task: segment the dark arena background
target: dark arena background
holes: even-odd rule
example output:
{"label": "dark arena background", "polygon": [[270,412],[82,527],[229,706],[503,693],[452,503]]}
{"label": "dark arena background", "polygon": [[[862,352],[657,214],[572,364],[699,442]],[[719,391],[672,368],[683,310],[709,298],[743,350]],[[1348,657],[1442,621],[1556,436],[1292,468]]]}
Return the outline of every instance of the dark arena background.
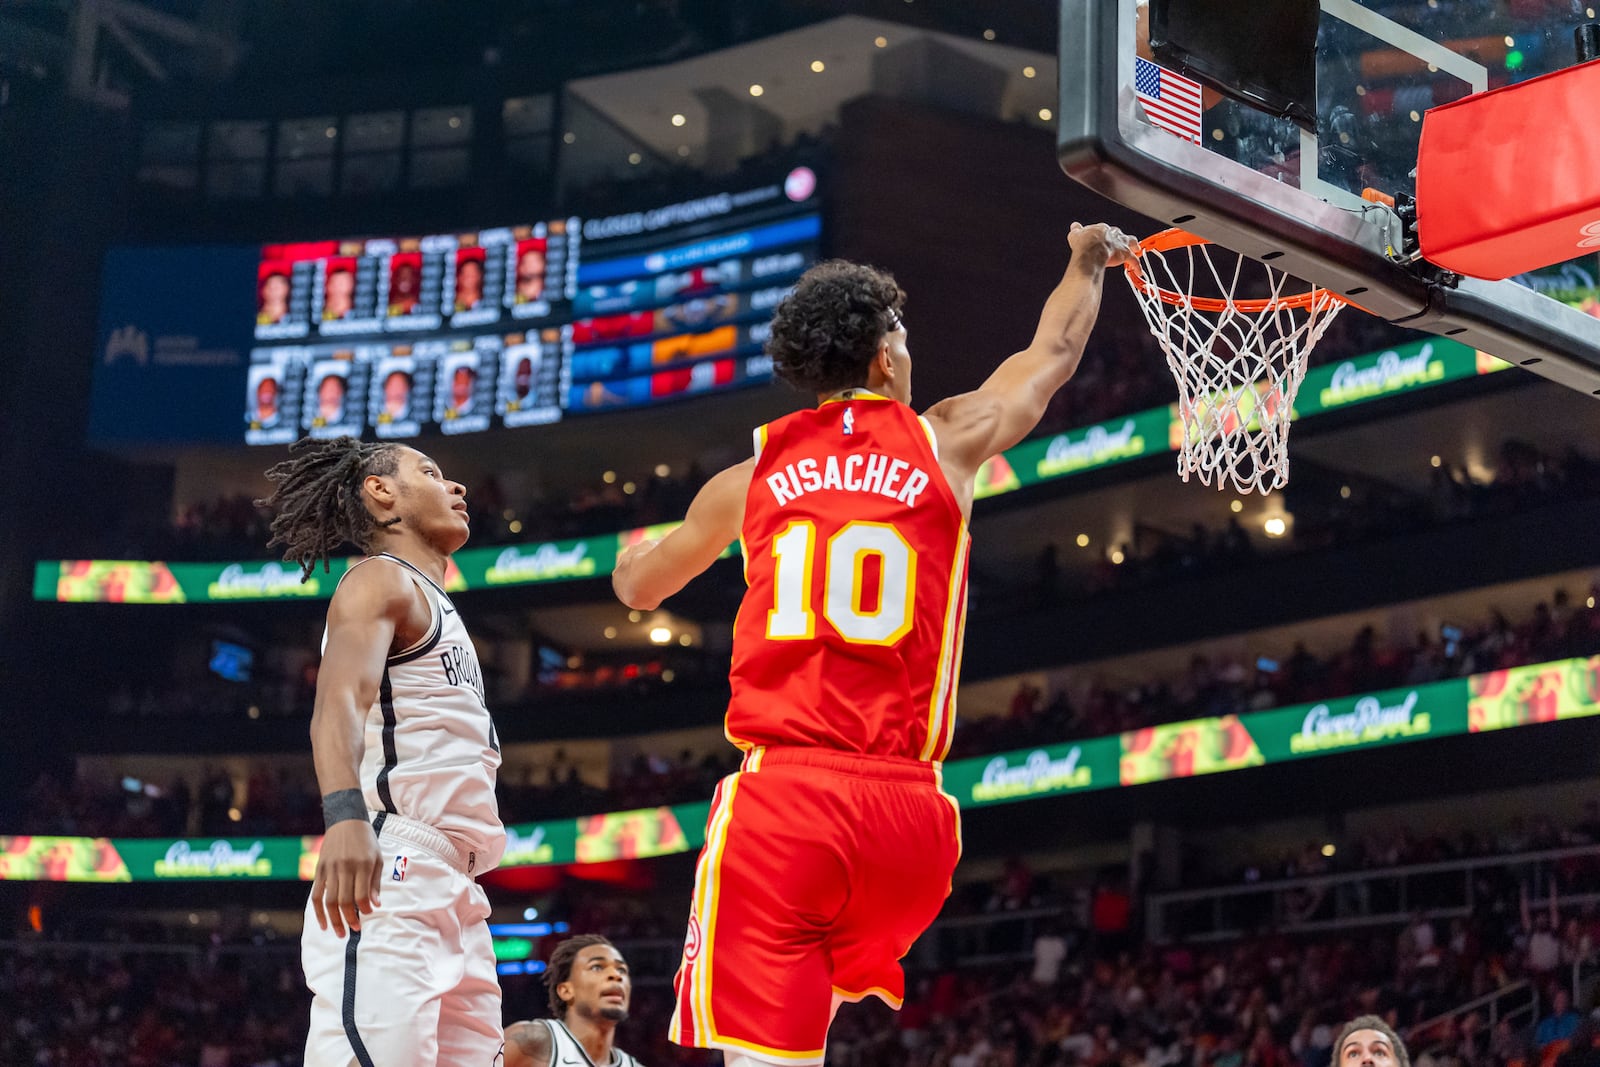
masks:
{"label": "dark arena background", "polygon": [[[485,876],[507,1023],[547,1014],[544,961],[569,933],[605,933],[631,963],[634,1001],[616,1042],[648,1065],[721,1061],[667,1042],[673,982],[712,791],[740,755],[722,735],[734,614],[744,587],[736,549],[658,611],[629,611],[608,581],[620,551],[678,521],[707,476],[749,455],[750,429],[809,402],[777,382],[763,348],[773,307],[810,263],[836,256],[889,269],[906,291],[918,408],[974,387],[1028,341],[1067,260],[1070,223],[1107,221],[1143,237],[1163,227],[1068,180],[1056,162],[1058,12],[1032,0],[492,0],[459,4],[214,0],[24,0],[0,6],[0,738],[0,1064],[22,1067],[288,1067],[302,1063],[309,1005],[298,944],[323,824],[308,735],[324,612],[346,557],[305,584],[267,550],[266,471],[303,434],[415,443],[466,485],[472,533],[446,584],[472,625],[503,755],[497,796],[511,839],[501,868]],[[874,1001],[839,1010],[826,1062],[862,1067],[1327,1067],[1340,1025],[1364,1012],[1383,1016],[1430,1067],[1593,1067],[1600,1055],[1600,407],[1464,343],[1346,311],[1316,346],[1296,406],[1288,488],[1250,497],[1178,480],[1175,382],[1125,283],[1111,275],[1085,359],[1033,437],[987,463],[978,477],[959,721],[943,784],[962,806],[964,854],[942,915],[905,958],[908,1000],[898,1015]],[[1571,17],[1568,0],[1427,0],[1467,22],[1480,7],[1532,21]],[[1600,264],[1592,253],[1544,288],[1576,308],[1600,310]],[[1243,156],[1251,131],[1224,123],[1203,136]]]}

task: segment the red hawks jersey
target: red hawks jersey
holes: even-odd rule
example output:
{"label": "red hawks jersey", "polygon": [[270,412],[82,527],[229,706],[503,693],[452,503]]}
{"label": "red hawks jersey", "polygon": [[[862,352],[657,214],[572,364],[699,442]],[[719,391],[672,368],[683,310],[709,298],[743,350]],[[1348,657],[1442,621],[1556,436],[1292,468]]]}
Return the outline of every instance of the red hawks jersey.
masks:
{"label": "red hawks jersey", "polygon": [[755,430],[757,458],[746,504],[741,540],[748,588],[735,623],[727,735],[737,746],[805,746],[941,762],[951,744],[967,590],[968,532],[959,506],[940,468],[932,428],[906,405],[863,390],[848,390],[817,408],[795,413]]}

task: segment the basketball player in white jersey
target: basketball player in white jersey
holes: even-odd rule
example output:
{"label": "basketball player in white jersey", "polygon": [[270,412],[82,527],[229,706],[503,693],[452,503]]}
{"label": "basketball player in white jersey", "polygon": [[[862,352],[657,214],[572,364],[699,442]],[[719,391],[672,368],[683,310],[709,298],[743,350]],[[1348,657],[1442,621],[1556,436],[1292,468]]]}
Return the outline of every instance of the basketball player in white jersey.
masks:
{"label": "basketball player in white jersey", "polygon": [[614,1046],[615,1028],[627,1018],[631,995],[631,980],[625,959],[604,936],[579,934],[560,943],[551,954],[546,973],[551,1018],[513,1023],[506,1030],[503,1067],[641,1067],[635,1058]]}
{"label": "basketball player in white jersey", "polygon": [[497,866],[506,840],[493,794],[500,747],[485,703],[481,669],[464,625],[444,589],[449,559],[469,538],[463,485],[445,479],[437,462],[412,448],[343,438],[294,445],[295,457],[270,469],[273,541],[308,576],[348,542],[364,552],[340,581],[329,607],[311,729],[312,749],[327,823],[302,935],[302,962],[313,999],[305,1061],[307,1067],[434,1067],[493,1063],[500,1047],[500,994],[488,927],[489,903],[474,877]]}

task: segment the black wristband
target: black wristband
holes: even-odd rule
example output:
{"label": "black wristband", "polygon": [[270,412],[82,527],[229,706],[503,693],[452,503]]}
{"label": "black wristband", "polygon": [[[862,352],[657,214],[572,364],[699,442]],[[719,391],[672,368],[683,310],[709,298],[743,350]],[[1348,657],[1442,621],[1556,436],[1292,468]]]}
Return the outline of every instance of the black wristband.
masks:
{"label": "black wristband", "polygon": [[325,827],[330,828],[337,823],[350,820],[367,821],[367,808],[361,790],[352,788],[332,792],[322,797],[322,805]]}

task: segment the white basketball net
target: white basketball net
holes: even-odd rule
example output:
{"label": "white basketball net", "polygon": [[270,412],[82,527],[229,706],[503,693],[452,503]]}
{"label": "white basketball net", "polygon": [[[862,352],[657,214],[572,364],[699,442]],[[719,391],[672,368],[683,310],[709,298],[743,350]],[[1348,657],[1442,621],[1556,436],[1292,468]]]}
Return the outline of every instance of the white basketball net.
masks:
{"label": "white basketball net", "polygon": [[[1163,251],[1144,244],[1138,263],[1144,284],[1128,270],[1130,283],[1177,382],[1182,435],[1177,471],[1186,482],[1195,473],[1203,484],[1221,489],[1231,484],[1239,493],[1268,493],[1287,484],[1291,408],[1306,371],[1308,354],[1345,303],[1324,289],[1285,295],[1286,273],[1183,234],[1186,244]],[[1267,293],[1266,299],[1234,299],[1250,262],[1249,282]],[[1212,250],[1221,258],[1236,257],[1230,271],[1213,263]],[[1196,285],[1217,297],[1196,296]]]}

